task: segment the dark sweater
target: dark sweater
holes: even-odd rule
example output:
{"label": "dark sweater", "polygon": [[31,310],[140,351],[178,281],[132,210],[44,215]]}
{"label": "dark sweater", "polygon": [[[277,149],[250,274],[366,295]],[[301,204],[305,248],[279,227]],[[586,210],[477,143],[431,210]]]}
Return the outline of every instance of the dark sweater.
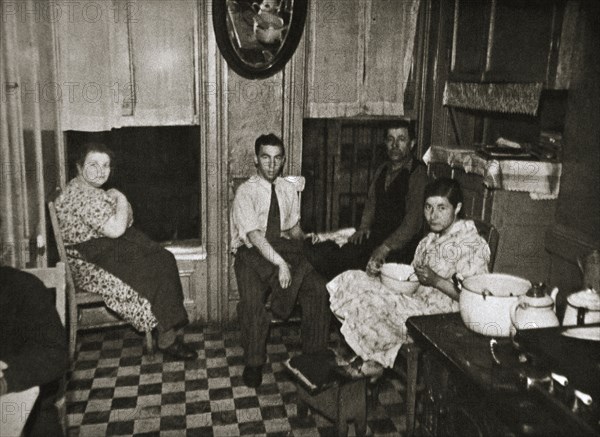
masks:
{"label": "dark sweater", "polygon": [[[360,229],[367,229],[372,231],[371,239],[376,239],[378,245],[382,243],[393,250],[402,249],[414,242],[418,242],[422,235],[421,229],[423,221],[424,192],[428,179],[426,166],[421,162],[413,158],[403,167],[393,171],[390,170],[391,163],[387,161],[377,169],[370,187],[364,209]],[[386,174],[391,171],[392,180],[389,186],[385,186]]]}
{"label": "dark sweater", "polygon": [[8,364],[8,368],[3,371],[7,392],[18,392],[34,386],[40,386],[61,378],[67,370],[67,347],[65,331],[55,308],[53,295],[38,278],[30,274],[8,267],[0,266],[0,360]]}

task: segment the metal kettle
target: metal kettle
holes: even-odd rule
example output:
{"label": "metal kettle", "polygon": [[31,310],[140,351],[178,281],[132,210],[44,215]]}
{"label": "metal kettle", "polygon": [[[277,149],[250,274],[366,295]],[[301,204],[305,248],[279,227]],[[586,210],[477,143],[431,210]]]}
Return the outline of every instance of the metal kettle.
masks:
{"label": "metal kettle", "polygon": [[547,293],[547,286],[543,283],[537,283],[530,288],[525,295],[519,297],[519,299],[511,308],[511,334],[515,334],[518,329],[527,329],[553,327],[559,326],[559,320],[555,313],[555,301],[559,289],[555,287],[549,295]]}
{"label": "metal kettle", "polygon": [[600,293],[600,251],[596,249],[588,254],[585,258],[579,257],[577,260],[579,266],[583,274],[583,287],[592,289]]}

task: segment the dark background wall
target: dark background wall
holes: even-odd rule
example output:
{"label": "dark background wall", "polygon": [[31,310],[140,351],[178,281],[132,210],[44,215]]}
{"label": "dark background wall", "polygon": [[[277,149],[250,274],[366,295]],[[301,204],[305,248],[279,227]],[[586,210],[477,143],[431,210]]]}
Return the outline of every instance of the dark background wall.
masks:
{"label": "dark background wall", "polygon": [[572,65],[572,74],[568,94],[568,101],[564,137],[563,173],[554,229],[547,235],[546,248],[552,255],[552,262],[550,272],[550,281],[565,290],[574,290],[582,287],[582,277],[577,264],[577,258],[588,254],[592,248],[600,248],[600,65],[597,58],[600,41],[600,8],[598,3],[584,1],[580,3],[575,44],[571,59]]}
{"label": "dark background wall", "polygon": [[181,127],[145,127],[125,128],[102,132],[85,132],[67,131],[67,157],[69,165],[69,179],[76,175],[75,161],[82,146],[89,141],[98,141],[107,145],[115,154],[111,176],[105,188],[115,187],[124,193],[132,205],[136,226],[156,241],[197,238],[200,236],[200,220],[199,153],[197,145],[199,141],[199,130],[197,126],[185,126]]}
{"label": "dark background wall", "polygon": [[600,232],[600,83],[600,65],[598,57],[600,18],[598,2],[582,2],[580,12],[580,20],[577,33],[578,39],[573,60],[573,74],[568,96],[566,123],[564,135],[564,167],[557,213],[557,223],[577,229],[583,233],[595,238],[597,243]]}

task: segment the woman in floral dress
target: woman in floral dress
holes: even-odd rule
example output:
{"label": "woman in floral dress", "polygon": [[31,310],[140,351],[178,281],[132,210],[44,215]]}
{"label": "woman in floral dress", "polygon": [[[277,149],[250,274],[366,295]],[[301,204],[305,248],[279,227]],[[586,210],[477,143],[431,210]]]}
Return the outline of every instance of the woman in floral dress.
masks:
{"label": "woman in floral dress", "polygon": [[188,323],[187,313],[183,305],[183,293],[174,255],[133,227],[133,215],[131,207],[125,196],[116,189],[102,190],[102,185],[107,181],[111,171],[112,152],[103,144],[91,143],[84,146],[82,153],[77,162],[78,175],[70,181],[55,203],[61,233],[63,237],[76,284],[80,289],[101,294],[107,305],[140,331],[148,331],[156,326],[158,334],[158,349],[178,359],[197,359],[197,353],[182,342],[178,335],[179,329]]}
{"label": "woman in floral dress", "polygon": [[386,288],[377,277],[379,266],[368,265],[367,272],[356,270],[346,271],[335,278],[327,285],[332,311],[342,323],[341,331],[347,343],[359,357],[368,362],[375,362],[385,367],[392,367],[398,351],[404,342],[408,342],[405,323],[409,316],[455,312],[459,310],[457,293],[454,288],[451,278],[456,272],[465,277],[488,272],[490,251],[486,241],[479,235],[473,221],[460,219],[463,197],[458,181],[442,177],[428,185],[425,190],[424,214],[431,231],[418,245],[412,263],[420,283],[419,289],[412,295],[403,295]]}

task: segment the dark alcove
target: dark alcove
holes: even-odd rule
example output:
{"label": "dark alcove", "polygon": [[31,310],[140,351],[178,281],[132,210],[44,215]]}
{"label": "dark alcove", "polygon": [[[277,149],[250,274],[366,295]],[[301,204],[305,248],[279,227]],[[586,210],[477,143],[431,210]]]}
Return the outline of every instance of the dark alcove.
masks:
{"label": "dark alcove", "polygon": [[200,237],[199,136],[199,128],[194,126],[175,127],[140,127],[116,129],[102,132],[67,131],[67,152],[69,171],[69,179],[76,175],[75,163],[80,149],[86,142],[94,141],[106,144],[115,154],[111,176],[104,188],[117,188],[126,195],[133,208],[135,226],[156,241],[179,240]]}

